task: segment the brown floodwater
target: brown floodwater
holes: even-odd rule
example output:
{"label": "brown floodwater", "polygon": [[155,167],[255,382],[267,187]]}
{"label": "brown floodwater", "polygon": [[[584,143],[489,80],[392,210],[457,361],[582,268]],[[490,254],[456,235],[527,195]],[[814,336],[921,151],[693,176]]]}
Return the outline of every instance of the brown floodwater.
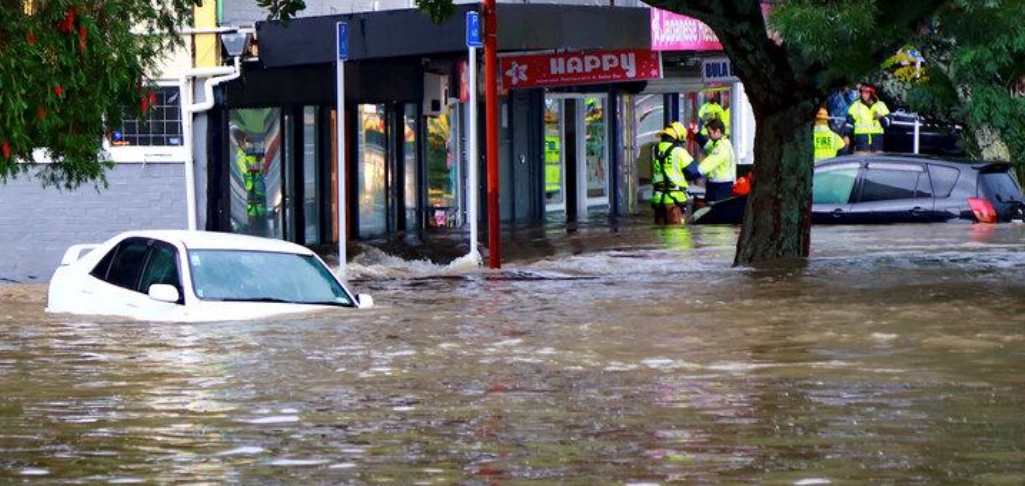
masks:
{"label": "brown floodwater", "polygon": [[514,260],[499,272],[405,262],[368,250],[350,267],[358,291],[374,295],[379,308],[261,321],[181,325],[44,314],[45,287],[0,286],[0,483],[389,484],[855,484],[1025,484],[1025,227],[959,225],[815,228],[813,260],[803,269],[784,271],[731,269],[734,228],[652,228],[635,223],[614,233],[594,228],[524,232],[508,248]]}

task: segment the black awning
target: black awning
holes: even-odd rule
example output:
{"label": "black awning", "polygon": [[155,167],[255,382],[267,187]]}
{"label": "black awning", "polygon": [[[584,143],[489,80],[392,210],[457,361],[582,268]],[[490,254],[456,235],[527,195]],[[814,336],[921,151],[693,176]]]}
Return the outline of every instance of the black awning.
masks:
{"label": "black awning", "polygon": [[[362,60],[459,53],[465,50],[464,12],[476,9],[475,5],[457,5],[457,13],[444,23],[434,24],[424,13],[414,9],[302,18],[293,20],[286,26],[278,22],[261,22],[257,24],[261,61],[266,68],[334,63],[335,59],[335,23],[346,20],[349,25],[349,59]],[[498,4],[499,29],[498,33],[499,51],[621,49],[650,47],[650,26],[649,11],[643,8],[554,5]]]}

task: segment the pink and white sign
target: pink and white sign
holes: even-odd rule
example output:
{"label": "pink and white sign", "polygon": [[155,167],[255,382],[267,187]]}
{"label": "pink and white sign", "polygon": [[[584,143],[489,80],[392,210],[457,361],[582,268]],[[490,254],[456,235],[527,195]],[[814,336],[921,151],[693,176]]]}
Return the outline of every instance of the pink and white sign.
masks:
{"label": "pink and white sign", "polygon": [[507,56],[500,59],[503,88],[510,89],[635,81],[662,78],[661,53],[640,49],[593,51],[571,53]]}
{"label": "pink and white sign", "polygon": [[655,8],[650,8],[652,49],[656,51],[722,51],[722,46],[712,29],[703,23],[696,19],[679,14]]}

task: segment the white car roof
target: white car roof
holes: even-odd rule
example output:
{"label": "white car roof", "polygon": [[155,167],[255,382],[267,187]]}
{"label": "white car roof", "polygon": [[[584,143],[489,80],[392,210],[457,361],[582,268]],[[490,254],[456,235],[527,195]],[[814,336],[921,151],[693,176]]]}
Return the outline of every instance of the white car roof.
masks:
{"label": "white car roof", "polygon": [[281,240],[218,232],[175,230],[152,230],[150,231],[135,231],[122,233],[115,238],[120,239],[131,237],[147,238],[181,244],[189,249],[258,251],[312,255],[312,251],[305,247]]}

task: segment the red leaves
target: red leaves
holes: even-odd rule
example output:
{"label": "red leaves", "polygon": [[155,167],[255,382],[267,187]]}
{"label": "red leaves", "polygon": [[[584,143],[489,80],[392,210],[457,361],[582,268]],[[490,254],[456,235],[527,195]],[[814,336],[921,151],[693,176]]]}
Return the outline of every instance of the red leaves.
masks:
{"label": "red leaves", "polygon": [[67,12],[65,18],[58,22],[57,27],[59,32],[63,34],[67,34],[73,32],[75,25],[75,21],[77,13],[75,8],[70,8]]}
{"label": "red leaves", "polygon": [[5,139],[0,146],[0,151],[2,154],[4,159],[10,159],[11,155],[11,149],[9,141]]}
{"label": "red leaves", "polygon": [[26,40],[29,45],[35,45],[37,41],[37,37],[34,33],[30,32],[26,34]]}
{"label": "red leaves", "polygon": [[47,115],[47,110],[45,107],[41,106],[37,106],[36,111],[36,116],[39,121],[43,121],[46,119]]}
{"label": "red leaves", "polygon": [[54,94],[58,97],[58,98],[63,97],[64,91],[64,90],[62,86],[58,84],[53,89]]}
{"label": "red leaves", "polygon": [[149,111],[150,108],[155,107],[157,101],[155,92],[152,90],[147,90],[147,93],[143,95],[140,101],[140,109],[143,114]]}
{"label": "red leaves", "polygon": [[81,25],[78,30],[78,48],[79,54],[84,54],[87,45],[87,41],[88,31],[86,25]]}

